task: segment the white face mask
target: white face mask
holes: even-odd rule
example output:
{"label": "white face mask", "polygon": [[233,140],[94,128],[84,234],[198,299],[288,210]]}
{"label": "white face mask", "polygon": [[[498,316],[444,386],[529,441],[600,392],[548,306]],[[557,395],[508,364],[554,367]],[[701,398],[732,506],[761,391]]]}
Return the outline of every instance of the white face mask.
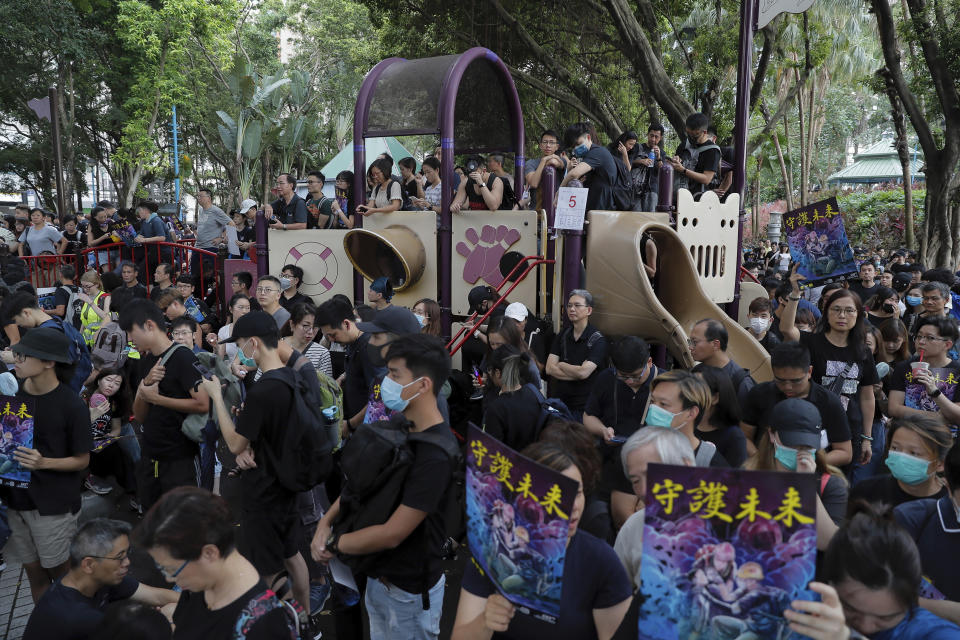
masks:
{"label": "white face mask", "polygon": [[756,333],[761,333],[767,330],[770,324],[770,320],[768,318],[758,317],[750,317],[750,328]]}

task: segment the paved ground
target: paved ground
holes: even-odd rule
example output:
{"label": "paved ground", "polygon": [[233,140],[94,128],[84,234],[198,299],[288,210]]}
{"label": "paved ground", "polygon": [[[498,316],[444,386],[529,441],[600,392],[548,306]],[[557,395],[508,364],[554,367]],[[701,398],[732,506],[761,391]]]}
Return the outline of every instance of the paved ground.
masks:
{"label": "paved ground", "polygon": [[22,636],[25,625],[33,608],[33,604],[26,575],[18,564],[16,565],[8,565],[6,569],[0,573],[0,637],[9,640],[19,640]]}

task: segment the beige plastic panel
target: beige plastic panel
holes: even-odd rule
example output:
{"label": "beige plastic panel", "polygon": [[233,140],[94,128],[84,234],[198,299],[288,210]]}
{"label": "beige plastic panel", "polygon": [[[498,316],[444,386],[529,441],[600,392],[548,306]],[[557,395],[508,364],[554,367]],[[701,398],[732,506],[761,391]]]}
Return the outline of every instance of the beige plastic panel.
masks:
{"label": "beige plastic panel", "polygon": [[738,320],[741,325],[745,327],[749,325],[749,320],[748,315],[750,302],[758,297],[768,298],[767,292],[762,285],[751,280],[745,280],[741,282],[741,295],[739,309],[739,316]]}
{"label": "beige plastic panel", "polygon": [[[537,212],[529,211],[471,211],[453,214],[452,234],[452,307],[454,315],[468,315],[468,293],[474,286],[483,285],[498,286],[505,275],[500,273],[499,264],[500,258],[507,252],[517,252],[524,256],[537,254]],[[540,273],[534,269],[509,296],[509,300],[522,302],[532,309],[536,309],[537,283]]]}
{"label": "beige plastic panel", "polygon": [[[665,345],[676,360],[687,368],[695,364],[687,346],[688,331],[694,323],[705,318],[714,318],[723,322],[730,335],[728,354],[759,381],[772,379],[768,354],[751,335],[713,302],[702,285],[686,245],[674,230],[662,221],[664,217],[648,213],[592,211],[589,215],[590,223],[587,248],[586,287],[594,296],[594,309],[591,322],[608,336],[636,335]],[[640,261],[639,244],[643,232],[648,233],[658,247],[659,271],[658,294],[654,292]]]}
{"label": "beige plastic panel", "polygon": [[739,194],[731,194],[722,205],[716,194],[708,190],[696,203],[688,190],[680,189],[677,196],[677,232],[692,259],[702,287],[712,301],[719,304],[733,301],[736,268],[738,237]]}
{"label": "beige plastic panel", "polygon": [[[432,212],[401,211],[387,214],[377,213],[364,218],[363,229],[375,233],[395,225],[406,227],[416,235],[422,245],[425,258],[423,271],[416,283],[394,294],[393,304],[412,308],[417,301],[423,298],[437,299],[438,272],[437,267],[437,215]],[[416,262],[415,256],[403,256],[411,262]],[[419,251],[419,247],[409,249],[411,253]],[[400,251],[408,251],[402,247]]]}
{"label": "beige plastic panel", "polygon": [[278,277],[284,265],[295,264],[304,269],[304,277],[300,292],[311,297],[317,305],[340,293],[353,300],[353,268],[347,257],[343,247],[344,230],[305,230],[287,231],[270,229],[268,233],[269,261],[269,273]]}

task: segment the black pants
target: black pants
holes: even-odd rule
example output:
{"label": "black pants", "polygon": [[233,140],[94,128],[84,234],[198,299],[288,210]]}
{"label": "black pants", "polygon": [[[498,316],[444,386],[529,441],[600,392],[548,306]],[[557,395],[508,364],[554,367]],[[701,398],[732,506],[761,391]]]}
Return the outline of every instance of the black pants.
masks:
{"label": "black pants", "polygon": [[197,487],[199,478],[199,460],[197,456],[165,460],[155,460],[143,455],[140,461],[137,471],[137,482],[142,508],[146,511],[165,493],[171,489],[182,486],[190,486]]}

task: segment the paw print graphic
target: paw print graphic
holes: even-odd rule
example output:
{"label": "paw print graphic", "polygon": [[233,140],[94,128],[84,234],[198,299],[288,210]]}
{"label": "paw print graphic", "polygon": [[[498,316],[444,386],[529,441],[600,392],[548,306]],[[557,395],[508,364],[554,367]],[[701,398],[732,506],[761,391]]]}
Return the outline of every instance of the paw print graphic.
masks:
{"label": "paw print graphic", "polygon": [[518,229],[511,229],[504,225],[495,226],[485,225],[480,230],[479,235],[475,228],[468,228],[465,234],[467,242],[457,242],[456,251],[467,259],[462,274],[464,280],[471,284],[475,284],[481,279],[491,286],[499,286],[504,279],[499,263],[505,252],[520,239],[521,235]]}

